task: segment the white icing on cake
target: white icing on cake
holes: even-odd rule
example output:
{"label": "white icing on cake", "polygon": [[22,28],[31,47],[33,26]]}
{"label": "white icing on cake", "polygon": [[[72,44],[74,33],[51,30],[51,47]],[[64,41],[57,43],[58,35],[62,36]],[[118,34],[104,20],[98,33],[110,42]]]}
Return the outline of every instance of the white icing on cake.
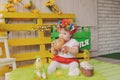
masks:
{"label": "white icing on cake", "polygon": [[80,63],[80,67],[85,68],[83,69],[88,69],[93,70],[93,66],[86,61],[84,61]]}

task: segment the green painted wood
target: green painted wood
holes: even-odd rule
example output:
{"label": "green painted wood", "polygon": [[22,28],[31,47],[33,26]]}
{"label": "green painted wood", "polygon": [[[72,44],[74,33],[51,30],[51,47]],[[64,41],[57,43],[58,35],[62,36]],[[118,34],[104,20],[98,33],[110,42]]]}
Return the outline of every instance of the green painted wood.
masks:
{"label": "green painted wood", "polygon": [[[82,50],[86,49],[89,50],[91,49],[91,35],[90,26],[86,27],[80,27],[82,28],[81,31],[78,31],[71,37],[75,39],[79,42],[79,49]],[[51,31],[51,37],[52,41],[56,39],[57,38],[58,38],[59,33],[57,32],[56,27],[53,27]]]}

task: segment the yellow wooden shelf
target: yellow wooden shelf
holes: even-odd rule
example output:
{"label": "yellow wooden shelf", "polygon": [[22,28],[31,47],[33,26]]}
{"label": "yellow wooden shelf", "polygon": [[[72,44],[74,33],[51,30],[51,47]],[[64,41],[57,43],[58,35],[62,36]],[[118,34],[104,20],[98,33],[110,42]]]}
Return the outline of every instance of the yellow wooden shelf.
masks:
{"label": "yellow wooden shelf", "polygon": [[50,44],[51,42],[51,38],[50,37],[46,37],[44,38],[23,38],[17,39],[19,38],[15,39],[8,39],[9,46],[22,46],[31,45],[35,45],[46,44]]}
{"label": "yellow wooden shelf", "polygon": [[0,28],[1,30],[10,31],[29,31],[33,30],[33,27],[37,25],[35,24],[0,24],[1,27]]}
{"label": "yellow wooden shelf", "polygon": [[[11,55],[11,57],[15,57],[17,62],[18,61],[31,60],[37,58],[35,57],[39,55],[43,57],[41,58],[51,57],[52,55],[49,51],[45,50],[47,51],[44,51],[44,53],[41,51],[37,52],[33,52],[19,53],[15,53]],[[34,56],[33,57],[33,55],[34,55]]]}
{"label": "yellow wooden shelf", "polygon": [[[8,39],[9,46],[24,46],[35,45],[39,45],[40,49],[40,51],[36,52],[32,52],[16,53],[12,53],[11,56],[12,57],[16,58],[17,61],[21,61],[35,59],[35,56],[40,55],[42,57],[47,57],[51,58],[53,56],[50,52],[50,51],[45,49],[45,45],[51,43],[51,37],[45,37],[44,35],[44,31],[43,33],[40,29],[39,31],[39,27],[48,25],[44,23],[45,19],[46,21],[49,20],[57,20],[65,18],[68,18],[72,20],[75,19],[75,14],[62,14],[58,15],[60,14],[50,13],[38,13],[22,12],[0,12],[0,14],[3,14],[3,19],[10,19],[8,20],[15,19],[21,19],[21,21],[25,19],[35,19],[38,21],[35,23],[31,23],[25,24],[27,23],[15,24],[17,23],[11,24],[5,23],[5,21],[2,23],[0,23],[0,30],[9,31],[32,31],[33,29],[33,32],[35,27],[38,31],[38,37],[34,38],[22,38],[18,39],[20,38],[14,39]],[[87,60],[88,58],[89,60],[89,55],[86,54],[88,53],[84,51],[84,52],[80,54],[80,53],[76,56],[79,58],[81,57]]]}
{"label": "yellow wooden shelf", "polygon": [[40,15],[38,14],[32,13],[28,12],[30,13],[26,12],[0,12],[0,14],[3,14],[3,17],[6,18],[40,18]]}
{"label": "yellow wooden shelf", "polygon": [[9,19],[13,18],[11,19],[19,18],[16,20],[23,18],[22,20],[26,19],[25,20],[28,18],[31,19],[37,19],[37,23],[21,24],[23,23],[19,24],[8,24],[4,22],[0,24],[1,28],[0,26],[0,30],[13,31],[21,31],[25,30],[29,31],[33,30],[33,27],[38,27],[42,25],[44,25],[43,22],[44,19],[48,19],[48,20],[53,19],[57,20],[56,19],[68,18],[73,19],[75,18],[75,14],[63,14],[59,15],[54,13],[38,13],[40,14],[36,13],[32,13],[28,12],[30,13],[26,12],[0,12],[0,14],[3,14],[3,19]]}
{"label": "yellow wooden shelf", "polygon": [[41,18],[45,19],[43,18],[56,18],[54,19],[59,18],[69,18],[74,19],[75,18],[75,14],[61,14],[61,15],[50,13],[41,13],[40,16],[41,14]]}
{"label": "yellow wooden shelf", "polygon": [[43,18],[47,19],[51,18],[49,19],[56,18],[54,19],[59,18],[69,18],[74,19],[75,18],[75,14],[62,14],[58,15],[60,14],[50,13],[38,13],[40,14],[36,13],[32,13],[28,12],[30,13],[26,12],[0,12],[0,14],[1,14],[5,15],[2,17],[7,18],[40,18],[45,19]]}

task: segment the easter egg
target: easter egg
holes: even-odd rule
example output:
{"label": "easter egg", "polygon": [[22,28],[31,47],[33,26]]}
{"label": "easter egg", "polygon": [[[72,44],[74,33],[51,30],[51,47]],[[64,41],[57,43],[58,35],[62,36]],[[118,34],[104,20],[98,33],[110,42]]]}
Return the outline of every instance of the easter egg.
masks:
{"label": "easter egg", "polygon": [[59,70],[56,71],[56,76],[58,77],[62,76],[62,72]]}

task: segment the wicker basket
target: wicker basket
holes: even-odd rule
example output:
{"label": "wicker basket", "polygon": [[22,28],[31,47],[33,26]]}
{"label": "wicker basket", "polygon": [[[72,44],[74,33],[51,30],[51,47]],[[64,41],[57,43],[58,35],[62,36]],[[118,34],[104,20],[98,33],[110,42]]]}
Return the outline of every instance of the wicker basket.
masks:
{"label": "wicker basket", "polygon": [[87,77],[89,77],[93,76],[94,72],[94,68],[89,62],[85,61],[84,61],[80,63],[80,69],[83,75]]}
{"label": "wicker basket", "polygon": [[93,76],[94,72],[94,69],[87,69],[80,67],[80,69],[83,75],[87,77],[89,77]]}

